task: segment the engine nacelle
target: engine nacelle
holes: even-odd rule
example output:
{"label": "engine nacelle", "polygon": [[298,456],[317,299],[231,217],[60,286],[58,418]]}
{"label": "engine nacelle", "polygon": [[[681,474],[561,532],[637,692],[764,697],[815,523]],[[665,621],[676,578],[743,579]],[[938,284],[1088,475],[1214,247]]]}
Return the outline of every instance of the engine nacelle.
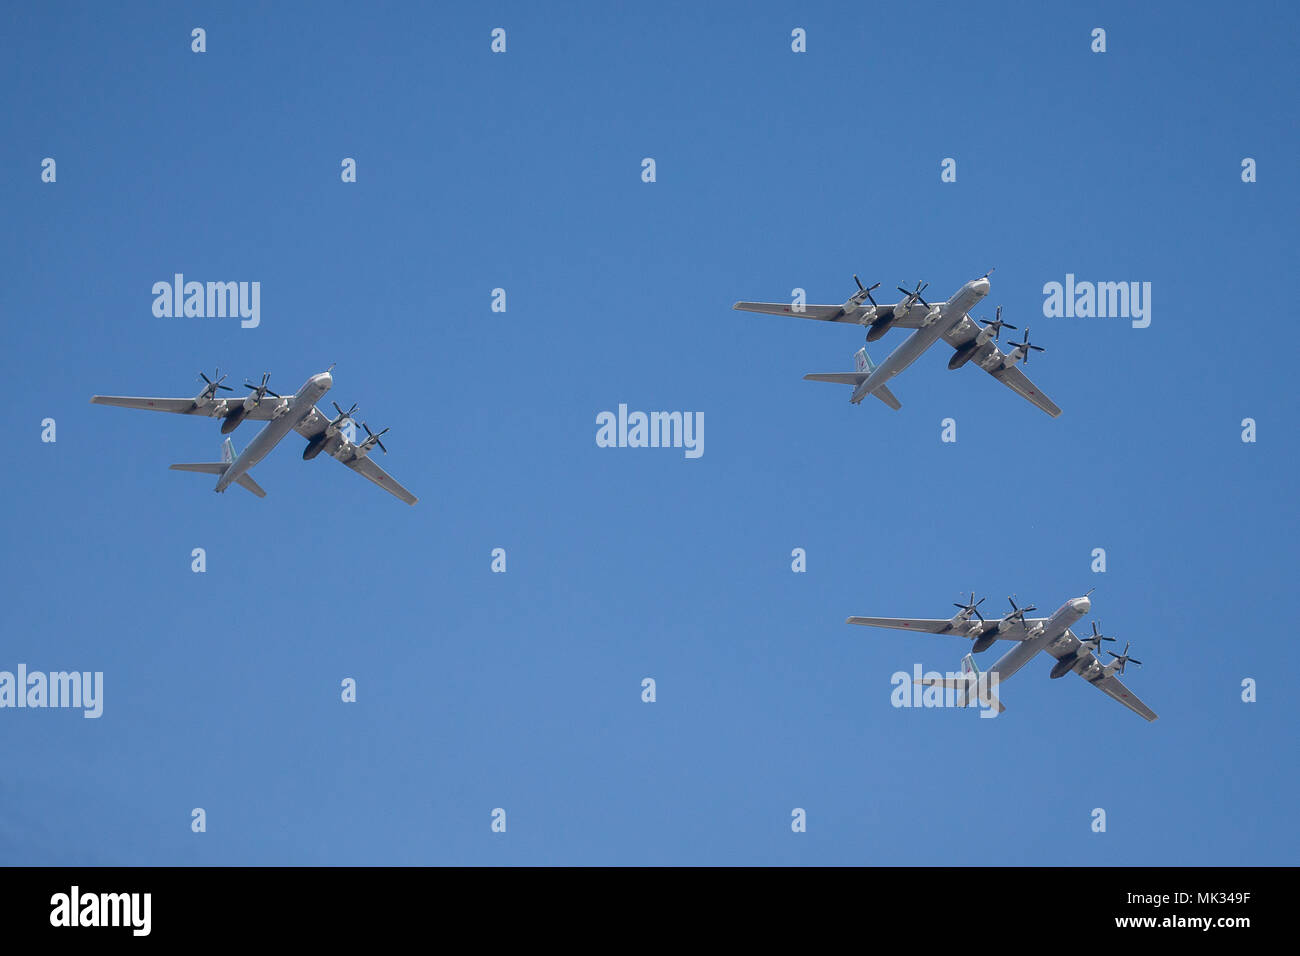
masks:
{"label": "engine nacelle", "polygon": [[311,440],[305,448],[302,456],[304,460],[311,460],[318,456],[325,446],[331,437],[327,433],[324,433]]}
{"label": "engine nacelle", "polygon": [[982,344],[978,339],[958,349],[948,363],[948,369],[958,369],[968,362]]}
{"label": "engine nacelle", "polygon": [[1051,670],[1049,675],[1051,679],[1058,679],[1071,671],[1078,661],[1078,655],[1072,655],[1058,661]]}
{"label": "engine nacelle", "polygon": [[248,410],[244,404],[236,407],[226,415],[221,426],[220,430],[222,434],[230,434],[245,418]]}
{"label": "engine nacelle", "polygon": [[975,641],[972,649],[972,653],[979,653],[989,648],[997,639],[997,631],[993,631]]}
{"label": "engine nacelle", "polygon": [[870,325],[866,337],[867,342],[875,341],[884,336],[893,325],[895,320],[892,314],[890,316],[875,320]]}

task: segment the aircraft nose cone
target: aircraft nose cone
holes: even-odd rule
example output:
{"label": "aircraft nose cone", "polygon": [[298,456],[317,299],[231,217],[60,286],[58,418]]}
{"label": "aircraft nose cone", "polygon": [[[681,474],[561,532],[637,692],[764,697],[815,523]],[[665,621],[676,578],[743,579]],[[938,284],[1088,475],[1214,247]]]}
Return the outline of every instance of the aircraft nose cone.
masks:
{"label": "aircraft nose cone", "polygon": [[1089,597],[1082,597],[1074,600],[1074,606],[1080,613],[1085,614],[1089,612],[1091,607],[1091,603]]}
{"label": "aircraft nose cone", "polygon": [[991,282],[985,277],[974,281],[972,284],[972,289],[982,296],[987,295],[991,287]]}

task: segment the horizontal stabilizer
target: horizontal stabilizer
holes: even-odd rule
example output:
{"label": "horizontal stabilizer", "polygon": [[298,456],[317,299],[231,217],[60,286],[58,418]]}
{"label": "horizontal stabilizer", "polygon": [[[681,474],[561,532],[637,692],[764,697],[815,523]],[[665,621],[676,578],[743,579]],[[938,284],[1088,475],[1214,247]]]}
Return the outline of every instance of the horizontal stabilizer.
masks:
{"label": "horizontal stabilizer", "polygon": [[898,400],[886,386],[881,385],[872,392],[871,394],[878,398],[892,409],[897,410],[901,409],[901,404]]}
{"label": "horizontal stabilizer", "polygon": [[[973,706],[979,694],[977,678],[970,676],[964,676],[960,678],[936,678],[913,680],[914,684],[929,687],[939,687],[962,692],[958,700],[965,700],[965,706]],[[995,697],[982,697],[978,702],[989,708],[996,702],[998,714],[1005,712],[1006,707]]]}
{"label": "horizontal stabilizer", "polygon": [[[804,379],[810,381],[859,386],[870,377],[868,372],[842,372],[840,373],[810,373],[805,375]],[[901,404],[889,389],[882,385],[870,393],[878,398],[892,409],[897,410],[901,409]]]}
{"label": "horizontal stabilizer", "polygon": [[867,373],[857,372],[843,372],[841,373],[811,373],[804,376],[805,380],[811,381],[858,386],[869,377]]}
{"label": "horizontal stabilizer", "polygon": [[[230,461],[221,462],[185,463],[178,463],[168,466],[172,470],[219,475],[224,474],[230,467]],[[252,478],[249,473],[245,472],[236,480],[237,484],[259,497],[266,497],[266,493]]]}
{"label": "horizontal stabilizer", "polygon": [[250,474],[246,472],[238,478],[236,483],[248,490],[260,498],[266,497],[266,492],[252,479]]}
{"label": "horizontal stabilizer", "polygon": [[214,474],[221,475],[228,467],[228,463],[224,462],[213,462],[211,463],[177,463],[169,466],[170,470],[174,470],[210,474]]}

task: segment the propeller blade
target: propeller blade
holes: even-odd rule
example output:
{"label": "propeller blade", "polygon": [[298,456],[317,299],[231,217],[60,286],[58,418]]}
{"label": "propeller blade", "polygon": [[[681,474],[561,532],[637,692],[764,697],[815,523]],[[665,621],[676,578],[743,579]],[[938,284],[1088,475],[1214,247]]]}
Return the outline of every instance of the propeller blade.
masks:
{"label": "propeller blade", "polygon": [[865,292],[867,291],[863,286],[857,274],[853,275],[854,280],[858,287],[860,291]]}
{"label": "propeller blade", "polygon": [[390,430],[388,426],[376,434],[371,431],[366,422],[361,422],[362,426],[365,430],[370,440],[372,440],[387,455],[387,450],[380,439],[383,434]]}

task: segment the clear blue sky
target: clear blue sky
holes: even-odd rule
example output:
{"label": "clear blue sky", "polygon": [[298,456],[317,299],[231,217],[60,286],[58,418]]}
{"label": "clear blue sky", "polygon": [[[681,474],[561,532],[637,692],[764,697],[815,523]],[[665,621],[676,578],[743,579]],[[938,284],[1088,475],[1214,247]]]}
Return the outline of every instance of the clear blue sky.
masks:
{"label": "clear blue sky", "polygon": [[[55,3],[6,8],[1,42],[2,380],[12,455],[3,475],[7,615],[0,669],[104,671],[104,713],[0,710],[0,863],[601,864],[1296,864],[1293,598],[1297,558],[1295,354],[1288,324],[1297,246],[1297,10],[1286,4],[1085,5],[745,4],[368,6]],[[925,278],[938,299],[994,266],[992,307],[1048,349],[1028,369],[1065,412],[1054,421],[971,367],[951,373],[939,347],[893,383],[904,408],[847,404],[848,389],[800,381],[804,372],[849,370],[860,330],[731,311],[735,299],[843,301],[856,273],[885,287]],[[1011,592],[1048,610],[1094,586],[1094,615],[1147,665],[1127,679],[1162,718],[1152,725],[1039,659],[1003,686],[1006,715],[890,707],[894,671],[955,668],[968,644],[846,626],[848,614],[940,616],[972,586],[996,610]],[[422,498],[410,509],[324,457],[304,464],[295,435],[255,470],[265,501],[166,466],[219,456],[216,422],[90,406],[92,393],[191,395],[214,365],[288,391],[336,361],[334,398],[390,432],[383,464]],[[193,279],[261,281],[262,323],[153,317],[151,286],[178,271]],[[595,447],[596,415],[618,407],[704,412],[705,454]],[[1153,283],[1152,323],[1042,316],[1043,284],[1065,278]],[[507,29],[508,53],[489,52],[491,28]],[[339,182],[342,157],[357,159],[358,183]],[[507,548],[508,573],[489,572],[492,548]],[[1258,183],[1240,181],[1242,157],[1258,160]],[[207,29],[207,53],[190,53],[192,27]],[[808,30],[808,53],[790,52],[792,28]],[[339,701],[342,678],[357,679],[358,703]],[[1107,53],[1089,52],[1092,28],[1107,29]],[[807,549],[808,573],[791,573],[792,548]],[[1090,832],[1092,808],[1107,809],[1108,832]],[[641,678],[657,680],[658,702],[641,703]],[[957,159],[958,182],[939,182],[944,157]],[[944,417],[958,421],[958,442],[939,442]],[[45,156],[57,159],[57,184],[39,181]],[[1258,703],[1240,702],[1245,677],[1259,681]],[[190,572],[193,547],[207,549],[207,573]],[[790,832],[794,807],[808,811],[808,833]],[[40,443],[43,418],[57,419],[57,443]],[[492,288],[507,289],[508,312],[490,311]],[[207,810],[208,832],[190,832],[193,807]],[[505,835],[489,831],[494,807],[508,811]],[[1244,417],[1258,421],[1258,442],[1240,441]],[[645,156],[657,160],[657,183],[640,182]],[[1108,552],[1107,573],[1089,571],[1095,547]]]}

